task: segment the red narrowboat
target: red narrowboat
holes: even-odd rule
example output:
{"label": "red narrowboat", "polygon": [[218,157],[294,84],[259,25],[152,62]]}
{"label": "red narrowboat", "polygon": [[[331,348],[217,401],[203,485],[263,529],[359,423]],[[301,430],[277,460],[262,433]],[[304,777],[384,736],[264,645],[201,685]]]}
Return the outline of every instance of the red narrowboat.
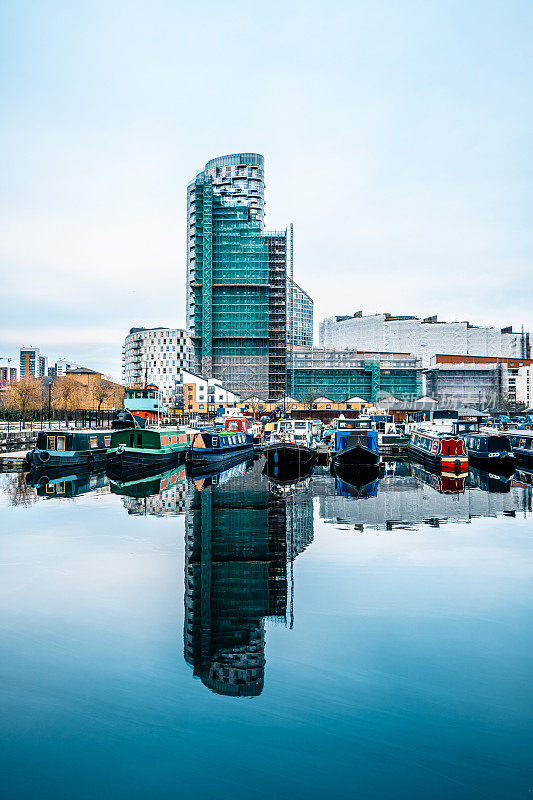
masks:
{"label": "red narrowboat", "polygon": [[457,475],[468,471],[468,458],[463,440],[445,433],[431,432],[418,429],[411,432],[408,448],[409,457],[427,464],[440,471],[444,475]]}

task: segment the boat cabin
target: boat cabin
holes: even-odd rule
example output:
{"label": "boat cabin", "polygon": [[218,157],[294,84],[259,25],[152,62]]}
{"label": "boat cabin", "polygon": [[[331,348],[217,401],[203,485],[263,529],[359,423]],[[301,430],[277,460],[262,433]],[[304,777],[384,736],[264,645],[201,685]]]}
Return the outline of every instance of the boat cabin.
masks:
{"label": "boat cabin", "polygon": [[241,432],[246,433],[247,431],[248,419],[245,417],[230,417],[225,419],[224,426],[224,432]]}
{"label": "boat cabin", "polygon": [[339,430],[349,430],[353,431],[356,430],[360,431],[365,430],[372,430],[373,426],[372,421],[368,418],[360,418],[356,419],[338,419],[336,429]]}
{"label": "boat cabin", "polygon": [[38,432],[36,448],[45,451],[60,452],[105,450],[111,446],[112,433],[110,431],[88,430],[75,430],[71,431],[65,430],[51,430]]}
{"label": "boat cabin", "polygon": [[[351,428],[340,428],[335,431],[335,452],[341,452],[358,445],[364,447],[373,452],[378,452],[378,436],[376,431],[371,427],[367,428],[363,427],[355,427]],[[349,420],[349,422],[355,422],[358,420]]]}
{"label": "boat cabin", "polygon": [[124,396],[124,408],[138,417],[153,421],[157,420],[158,416],[163,412],[159,390],[155,384],[150,384],[143,388],[126,388]]}
{"label": "boat cabin", "polygon": [[462,436],[468,451],[469,456],[490,457],[495,457],[507,454],[511,454],[512,450],[510,441],[508,436],[499,434],[497,435],[475,434],[473,433]]}
{"label": "boat cabin", "polygon": [[522,449],[533,450],[533,431],[521,430],[508,430],[506,433],[506,438],[508,438],[513,449],[517,448]]}
{"label": "boat cabin", "polygon": [[184,429],[170,428],[161,428],[127,429],[118,431],[114,431],[111,435],[111,447],[116,448],[122,445],[129,448],[142,449],[158,450],[166,448],[185,448],[188,442],[187,432]]}

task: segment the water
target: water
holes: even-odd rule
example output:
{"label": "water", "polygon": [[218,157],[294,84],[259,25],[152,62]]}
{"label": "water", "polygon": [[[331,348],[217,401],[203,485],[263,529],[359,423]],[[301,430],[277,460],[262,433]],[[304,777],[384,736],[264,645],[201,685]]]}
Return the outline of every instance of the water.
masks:
{"label": "water", "polygon": [[259,463],[237,466],[225,475],[188,482],[182,468],[142,484],[117,486],[102,475],[31,488],[18,475],[0,475],[0,757],[3,798],[232,798],[243,795],[258,798],[525,798],[532,795],[533,553],[532,498],[528,475],[508,481],[472,471],[468,480],[452,487],[417,466],[353,489],[321,470],[293,490],[269,484]]}

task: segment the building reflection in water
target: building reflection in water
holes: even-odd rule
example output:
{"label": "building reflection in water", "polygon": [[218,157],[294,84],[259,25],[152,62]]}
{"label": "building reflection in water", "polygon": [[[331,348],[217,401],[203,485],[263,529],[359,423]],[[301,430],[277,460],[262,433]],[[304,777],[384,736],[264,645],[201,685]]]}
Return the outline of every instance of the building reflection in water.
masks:
{"label": "building reflection in water", "polygon": [[262,473],[262,462],[257,462],[247,471],[226,482],[198,481],[190,484],[189,504],[186,515],[184,656],[194,672],[208,688],[220,694],[243,697],[258,696],[263,689],[265,666],[265,621],[292,625],[292,561],[313,539],[312,498],[307,486],[300,492],[277,491]]}

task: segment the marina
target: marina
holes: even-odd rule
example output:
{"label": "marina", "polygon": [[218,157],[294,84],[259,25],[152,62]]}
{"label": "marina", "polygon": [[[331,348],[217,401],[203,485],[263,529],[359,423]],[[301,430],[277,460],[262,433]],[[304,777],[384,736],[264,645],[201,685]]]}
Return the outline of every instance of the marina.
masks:
{"label": "marina", "polygon": [[[331,467],[319,466],[286,482],[270,475],[263,455],[199,472],[181,458],[176,467],[137,479],[118,480],[100,472],[49,477],[47,481],[20,472],[0,475],[0,558],[8,564],[0,588],[1,681],[4,688],[0,729],[4,756],[14,767],[4,779],[5,796],[24,796],[26,783],[46,785],[43,798],[60,794],[66,773],[61,731],[70,731],[68,779],[71,795],[83,797],[86,771],[114,797],[168,796],[177,781],[200,797],[217,792],[229,797],[242,783],[241,757],[250,780],[261,780],[263,797],[292,785],[309,796],[352,796],[355,768],[358,791],[369,785],[377,795],[456,797],[522,795],[529,781],[532,577],[532,480],[523,472],[505,478],[471,468],[467,475],[450,477],[405,460],[369,470],[349,484]],[[264,761],[276,741],[276,769],[264,772]],[[290,743],[305,730],[306,748],[295,753]],[[44,760],[39,736],[45,723],[49,739]],[[12,737],[17,718],[27,720]]]}

